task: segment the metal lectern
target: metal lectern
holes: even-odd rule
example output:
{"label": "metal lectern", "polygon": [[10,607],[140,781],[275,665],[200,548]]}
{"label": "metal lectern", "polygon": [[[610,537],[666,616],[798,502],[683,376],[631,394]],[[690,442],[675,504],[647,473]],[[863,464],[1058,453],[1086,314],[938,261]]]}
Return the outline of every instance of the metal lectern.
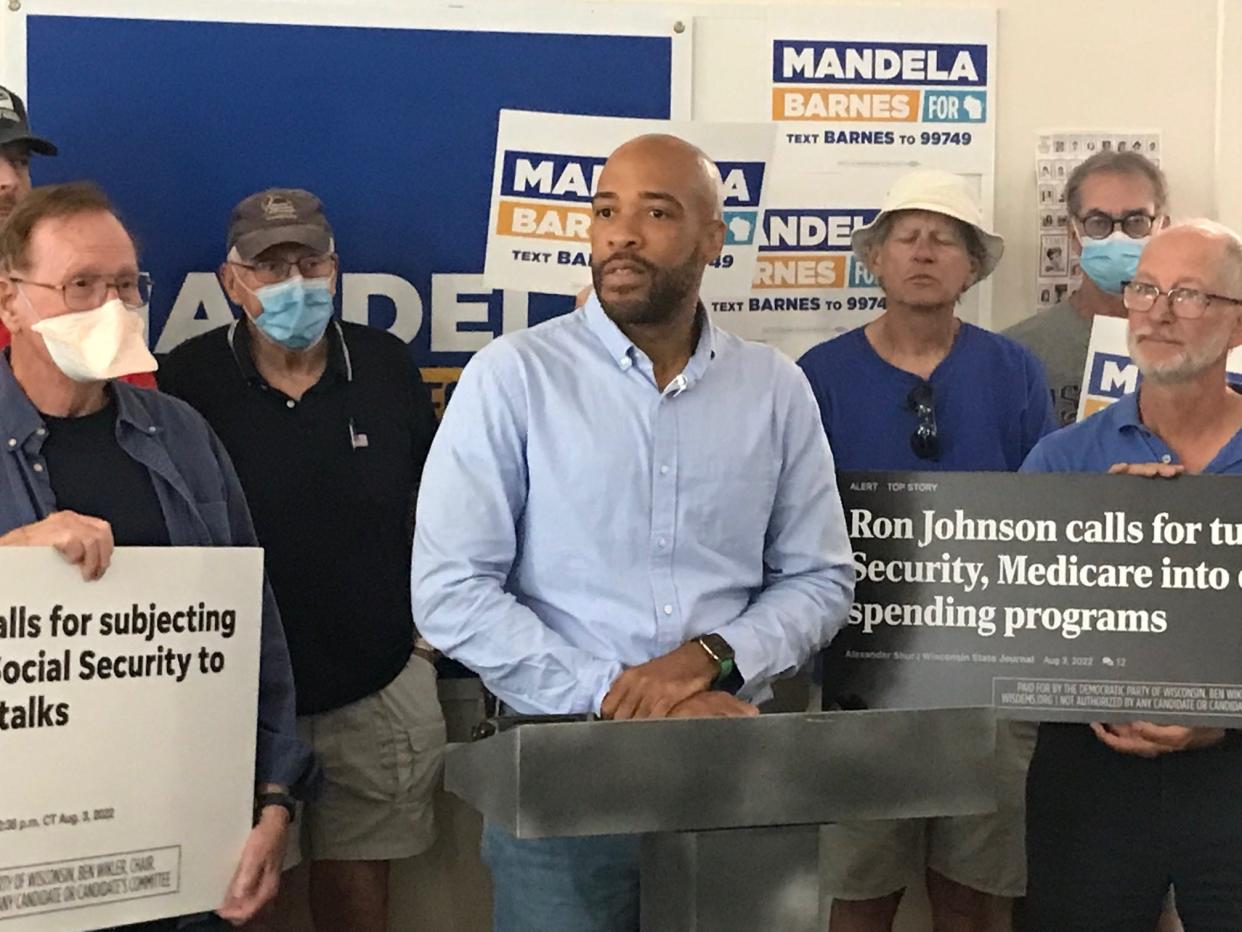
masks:
{"label": "metal lectern", "polygon": [[642,932],[765,931],[800,932],[827,928],[820,912],[818,823],[986,813],[995,810],[995,720],[992,708],[920,711],[875,711],[770,714],[748,719],[700,719],[623,722],[554,722],[518,725],[476,742],[451,746],[446,759],[445,788],[520,838],[624,833],[642,835]]}

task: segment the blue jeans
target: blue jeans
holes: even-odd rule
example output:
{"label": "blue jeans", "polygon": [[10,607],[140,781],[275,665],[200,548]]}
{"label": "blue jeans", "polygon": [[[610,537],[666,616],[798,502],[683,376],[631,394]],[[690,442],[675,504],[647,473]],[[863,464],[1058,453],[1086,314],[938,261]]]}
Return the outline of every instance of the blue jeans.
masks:
{"label": "blue jeans", "polygon": [[639,917],[639,837],[619,835],[568,838],[518,839],[496,824],[485,823],[481,856],[490,869],[493,883],[493,932],[637,932]]}

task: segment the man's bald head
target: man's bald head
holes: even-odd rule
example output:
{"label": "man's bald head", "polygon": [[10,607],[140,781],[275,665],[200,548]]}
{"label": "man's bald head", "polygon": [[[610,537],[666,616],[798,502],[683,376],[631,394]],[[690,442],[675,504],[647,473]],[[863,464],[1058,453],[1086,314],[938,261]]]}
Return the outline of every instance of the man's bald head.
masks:
{"label": "man's bald head", "polygon": [[632,160],[650,160],[669,176],[685,183],[687,190],[709,219],[721,220],[723,212],[724,192],[722,179],[715,162],[696,146],[672,134],[646,134],[623,143],[609,157],[600,178],[600,190],[605,188],[609,167],[615,163],[623,165]]}
{"label": "man's bald head", "polygon": [[[1153,286],[1163,292],[1148,309],[1129,311],[1129,349],[1145,378],[1155,382],[1177,382],[1193,378],[1215,366],[1223,367],[1226,352],[1242,342],[1242,238],[1225,226],[1205,219],[1179,223],[1157,233],[1144,249],[1134,280],[1137,286]],[[1186,288],[1209,296],[1196,314],[1175,313],[1168,303],[1168,292]]]}
{"label": "man's bald head", "polygon": [[1201,287],[1210,291],[1221,291],[1231,297],[1242,298],[1242,237],[1231,229],[1215,221],[1204,219],[1194,219],[1179,222],[1156,233],[1146,248],[1156,247],[1156,255],[1147,257],[1145,248],[1140,270],[1146,265],[1175,263],[1186,268],[1186,276],[1197,276]]}
{"label": "man's bald head", "polygon": [[595,292],[607,314],[620,325],[659,325],[680,314],[694,313],[705,266],[719,256],[724,244],[722,180],[714,162],[698,148],[673,135],[654,134],[637,137],[615,149],[601,172],[593,202],[591,265]]}

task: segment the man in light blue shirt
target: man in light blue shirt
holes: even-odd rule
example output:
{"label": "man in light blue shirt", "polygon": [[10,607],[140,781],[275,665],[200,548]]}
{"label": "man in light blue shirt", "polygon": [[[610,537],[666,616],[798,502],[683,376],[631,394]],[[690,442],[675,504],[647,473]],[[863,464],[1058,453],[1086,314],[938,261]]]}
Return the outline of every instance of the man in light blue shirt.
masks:
{"label": "man in light blue shirt", "polygon": [[[613,152],[600,177],[591,232],[594,294],[583,309],[489,344],[465,369],[427,461],[420,494],[412,573],[413,608],[422,634],[442,651],[473,669],[510,708],[523,713],[598,713],[610,718],[753,714],[773,678],[793,673],[841,628],[852,599],[852,560],[829,449],[810,388],[795,366],[768,347],[748,343],[715,328],[697,298],[703,271],[724,245],[719,173],[703,153],[674,137],[647,135]],[[494,876],[496,930],[637,929],[637,844],[628,838],[518,840],[488,825],[483,849]]]}

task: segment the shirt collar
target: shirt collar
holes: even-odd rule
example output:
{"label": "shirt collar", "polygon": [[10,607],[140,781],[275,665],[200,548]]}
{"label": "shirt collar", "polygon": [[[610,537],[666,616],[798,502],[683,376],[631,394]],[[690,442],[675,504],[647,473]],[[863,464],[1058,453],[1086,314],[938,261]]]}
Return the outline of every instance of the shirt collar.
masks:
{"label": "shirt collar", "polygon": [[[1139,390],[1124,395],[1109,408],[1110,412],[1115,409],[1116,425],[1118,432],[1138,430],[1141,434],[1158,439],[1163,446],[1164,440],[1142,423],[1139,406]],[[1225,443],[1203,470],[1203,474],[1214,474],[1226,471],[1232,466],[1242,461],[1242,430],[1238,430],[1232,438]],[[1241,391],[1235,387],[1234,391]]]}
{"label": "shirt collar", "polygon": [[[638,351],[633,343],[619,328],[603,309],[596,295],[592,293],[582,310],[588,327],[603,344],[610,357],[623,369],[628,369],[634,362],[633,352]],[[700,301],[696,314],[700,327],[699,339],[695,349],[683,372],[687,386],[700,379],[716,354],[717,330],[704,306]]]}
{"label": "shirt collar", "polygon": [[43,419],[17,381],[11,367],[8,349],[0,354],[0,443],[6,450],[21,447],[31,435],[44,426]]}
{"label": "shirt collar", "polygon": [[1142,423],[1138,405],[1138,391],[1125,394],[1112,405],[1116,408],[1116,425],[1119,432],[1128,429],[1137,429],[1150,432]]}
{"label": "shirt collar", "polygon": [[[0,446],[7,449],[22,448],[30,437],[45,427],[45,421],[16,379],[11,367],[8,351],[0,353],[0,435]],[[107,389],[116,405],[118,422],[131,426],[143,433],[155,433],[160,428],[154,422],[150,412],[134,396],[134,392],[148,390],[136,388],[118,380],[110,380]]]}
{"label": "shirt collar", "polygon": [[[244,377],[250,382],[264,382],[255,365],[250,349],[252,339],[249,328],[242,319],[238,318],[230,325],[226,337],[236,362]],[[349,382],[353,380],[352,359],[344,339],[343,332],[338,321],[334,319],[329,322],[324,338],[328,341],[328,370],[343,381]]]}

